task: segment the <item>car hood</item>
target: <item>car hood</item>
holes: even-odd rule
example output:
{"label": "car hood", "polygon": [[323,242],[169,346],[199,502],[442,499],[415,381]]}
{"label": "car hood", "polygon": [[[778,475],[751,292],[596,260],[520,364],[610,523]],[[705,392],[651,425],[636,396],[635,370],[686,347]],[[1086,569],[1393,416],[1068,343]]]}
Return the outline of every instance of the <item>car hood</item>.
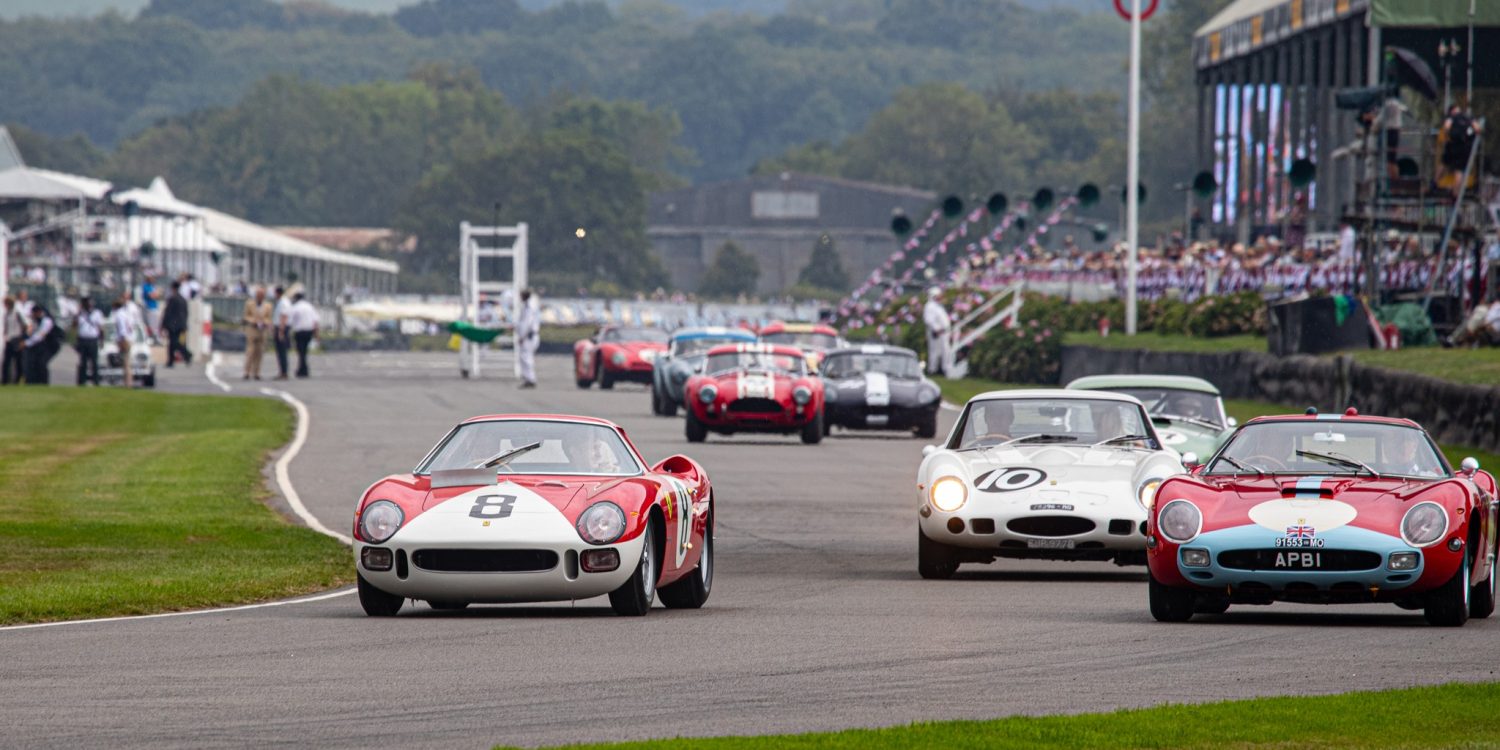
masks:
{"label": "car hood", "polygon": [[1020,500],[1026,498],[1050,499],[1058,493],[1070,493],[1087,502],[1101,503],[1113,499],[1135,500],[1137,490],[1147,479],[1164,477],[1182,472],[1181,464],[1168,452],[1049,445],[1045,446],[1013,446],[1001,449],[934,454],[928,469],[928,479],[947,473],[958,473],[966,477],[979,494]]}
{"label": "car hood", "polygon": [[[585,504],[599,494],[616,486],[628,479],[624,477],[588,478],[571,477],[543,478],[521,476],[512,478],[502,476],[495,485],[472,485],[440,488],[429,491],[423,503],[424,512],[468,512],[468,504],[446,502],[457,498],[474,499],[481,495],[501,493],[506,486],[519,487],[546,502],[551,509],[565,513],[572,504]],[[539,512],[547,509],[541,506],[528,507],[517,507],[515,513]]]}
{"label": "car hood", "polygon": [[1208,427],[1197,423],[1153,416],[1152,420],[1163,444],[1180,452],[1193,451],[1199,453],[1201,458],[1206,459],[1211,451],[1219,445],[1231,431],[1229,428],[1219,429]]}
{"label": "car hood", "polygon": [[[892,378],[883,373],[860,373],[835,380],[825,380],[825,388],[831,403],[866,403],[873,406],[882,406],[888,404],[908,405],[917,403],[920,399],[925,381],[918,379]],[[935,385],[927,389],[932,392],[929,401],[938,395]]]}
{"label": "car hood", "polygon": [[1203,495],[1164,488],[1160,501],[1164,502],[1179,497],[1197,501],[1205,515],[1205,528],[1222,528],[1243,525],[1257,525],[1279,534],[1292,525],[1303,525],[1325,531],[1348,524],[1389,531],[1395,529],[1406,512],[1419,501],[1429,499],[1441,500],[1448,494],[1439,488],[1461,482],[1453,478],[1417,479],[1314,475],[1310,476],[1210,477],[1200,480],[1217,493]]}

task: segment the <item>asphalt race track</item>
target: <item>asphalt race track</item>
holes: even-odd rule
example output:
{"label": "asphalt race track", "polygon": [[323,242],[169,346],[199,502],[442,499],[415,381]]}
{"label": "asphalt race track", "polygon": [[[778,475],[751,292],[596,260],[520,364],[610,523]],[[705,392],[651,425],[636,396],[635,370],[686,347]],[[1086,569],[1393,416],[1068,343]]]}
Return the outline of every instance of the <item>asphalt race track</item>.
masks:
{"label": "asphalt race track", "polygon": [[[607,417],[622,423],[650,462],[683,451],[704,463],[717,486],[718,542],[713,596],[702,611],[655,610],[644,619],[615,618],[602,598],[566,606],[477,607],[450,614],[410,604],[397,619],[365,618],[354,596],[262,609],[0,632],[0,746],[211,746],[262,744],[376,747],[526,745],[712,734],[797,732],[942,719],[1081,711],[1280,694],[1312,694],[1462,680],[1494,680],[1499,619],[1475,621],[1458,630],[1430,628],[1419,614],[1391,606],[1241,607],[1183,625],[1155,624],[1147,613],[1144,569],[1101,564],[1008,562],[964,567],[953,581],[921,581],[915,573],[915,472],[922,443],[910,437],[836,434],[819,446],[804,446],[794,437],[718,437],[688,449],[679,419],[651,417],[647,390],[625,384],[610,392],[576,390],[564,358],[543,359],[541,389],[520,392],[509,379],[460,380],[453,355],[376,353],[319,356],[312,380],[279,384],[308,405],[312,419],[308,444],[292,464],[291,478],[307,506],[328,526],[345,532],[358,494],[384,473],[407,470],[458,418],[493,412],[569,412]],[[218,393],[197,368],[160,372],[166,389]],[[237,378],[239,359],[230,355],[219,369],[236,394],[256,394]]]}

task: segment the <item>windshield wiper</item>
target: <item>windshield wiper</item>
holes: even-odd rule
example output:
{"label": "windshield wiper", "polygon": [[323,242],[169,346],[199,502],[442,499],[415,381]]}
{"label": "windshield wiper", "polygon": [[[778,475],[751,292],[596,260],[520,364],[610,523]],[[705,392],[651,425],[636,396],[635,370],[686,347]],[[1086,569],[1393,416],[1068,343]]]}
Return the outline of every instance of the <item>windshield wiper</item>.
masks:
{"label": "windshield wiper", "polygon": [[1235,467],[1243,471],[1253,471],[1257,473],[1257,476],[1264,476],[1265,472],[1257,466],[1252,465],[1248,466],[1233,458],[1226,455],[1218,459],[1229,463]]}
{"label": "windshield wiper", "polygon": [[1337,454],[1327,454],[1302,450],[1294,451],[1297,456],[1323,461],[1327,463],[1365,470],[1375,477],[1381,476],[1372,467],[1355,459]]}
{"label": "windshield wiper", "polygon": [[516,457],[541,447],[542,443],[539,441],[499,453],[487,459],[477,462],[470,467],[476,469],[499,467],[515,457]]}
{"label": "windshield wiper", "polygon": [[1124,434],[1105,440],[1094,443],[1092,447],[1097,447],[1107,445],[1118,442],[1122,442],[1148,440],[1149,436],[1142,434]]}
{"label": "windshield wiper", "polygon": [[1073,436],[1053,434],[1034,434],[1011,439],[998,444],[993,447],[1003,447],[1019,443],[1029,443],[1033,442],[1042,443],[1067,442],[1076,442],[1077,438]]}
{"label": "windshield wiper", "polygon": [[1157,414],[1158,418],[1185,422],[1198,425],[1216,430],[1222,430],[1223,426],[1204,419],[1170,414]]}

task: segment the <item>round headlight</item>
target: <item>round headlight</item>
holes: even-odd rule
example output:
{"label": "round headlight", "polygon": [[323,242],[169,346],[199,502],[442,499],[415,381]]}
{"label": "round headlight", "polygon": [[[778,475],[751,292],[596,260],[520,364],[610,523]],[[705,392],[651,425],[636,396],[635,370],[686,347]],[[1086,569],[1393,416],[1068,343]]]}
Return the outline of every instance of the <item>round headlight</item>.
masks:
{"label": "round headlight", "polygon": [[360,536],[368,543],[380,544],[390,539],[400,527],[404,518],[402,510],[392,502],[384,500],[378,500],[366,506],[360,515]]}
{"label": "round headlight", "polygon": [[945,512],[955,512],[965,504],[967,497],[967,488],[963,481],[953,476],[946,476],[934,481],[930,489],[930,499],[933,506],[938,510]]}
{"label": "round headlight", "polygon": [[1413,507],[1405,514],[1401,526],[1402,539],[1412,547],[1425,547],[1434,544],[1444,536],[1448,527],[1448,513],[1439,505],[1432,502],[1422,502]]}
{"label": "round headlight", "polygon": [[611,356],[611,362],[617,366],[621,366],[625,364],[627,358],[624,352],[620,351],[616,351]]}
{"label": "round headlight", "polygon": [[698,395],[701,402],[705,404],[712,404],[717,395],[717,388],[712,385],[705,385],[700,390]]}
{"label": "round headlight", "polygon": [[1154,478],[1146,481],[1138,490],[1138,500],[1142,507],[1149,510],[1153,507],[1156,492],[1162,483],[1162,479]]}
{"label": "round headlight", "polygon": [[1173,500],[1165,505],[1160,512],[1157,525],[1162,536],[1175,543],[1184,543],[1190,541],[1199,534],[1202,524],[1202,513],[1196,506],[1185,500]]}
{"label": "round headlight", "polygon": [[940,392],[938,389],[928,386],[924,386],[919,393],[919,400],[924,403],[937,400],[940,396]]}
{"label": "round headlight", "polygon": [[625,516],[622,510],[615,504],[606,501],[597,503],[587,509],[580,515],[577,525],[578,532],[583,540],[596,545],[608,544],[617,540],[625,531]]}
{"label": "round headlight", "polygon": [[801,405],[805,405],[810,401],[812,393],[810,389],[805,386],[798,386],[793,390],[792,397],[796,404]]}

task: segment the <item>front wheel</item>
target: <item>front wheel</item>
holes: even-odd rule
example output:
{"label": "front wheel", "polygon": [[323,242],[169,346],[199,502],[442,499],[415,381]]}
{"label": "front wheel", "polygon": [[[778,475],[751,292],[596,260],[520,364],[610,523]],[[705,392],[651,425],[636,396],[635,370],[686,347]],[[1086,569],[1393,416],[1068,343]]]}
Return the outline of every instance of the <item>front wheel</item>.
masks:
{"label": "front wheel", "polygon": [[690,407],[686,410],[685,429],[685,435],[687,440],[691,443],[701,443],[705,441],[707,436],[707,428],[697,417],[693,409]]}
{"label": "front wheel", "polygon": [[611,390],[614,386],[614,379],[607,369],[601,363],[596,366],[596,376],[601,390]]}
{"label": "front wheel", "polygon": [[823,412],[819,411],[812,420],[803,426],[801,433],[801,441],[806,444],[816,444],[821,441],[825,433],[824,427],[825,419]]}
{"label": "front wheel", "polygon": [[680,580],[660,589],[661,602],[668,608],[681,609],[694,609],[701,608],[708,598],[711,590],[713,569],[713,514],[711,508],[706,523],[706,529],[703,541],[703,548],[698,565],[694,570]]}
{"label": "front wheel", "polygon": [[932,580],[941,580],[951,578],[957,571],[959,564],[952,553],[946,546],[930,540],[919,529],[918,562],[918,571],[921,578]]}
{"label": "front wheel", "polygon": [[404,602],[404,597],[387,593],[377,588],[364,579],[361,575],[357,575],[357,591],[360,602],[366,614],[373,617],[387,617],[396,615]]}
{"label": "front wheel", "polygon": [[932,413],[921,417],[915,430],[916,436],[920,438],[934,438],[937,432],[937,412],[933,411]]}
{"label": "front wheel", "polygon": [[1197,607],[1197,596],[1193,591],[1167,586],[1158,582],[1154,577],[1148,573],[1148,589],[1150,612],[1157,621],[1177,623],[1187,622],[1191,619]]}
{"label": "front wheel", "polygon": [[608,595],[614,613],[625,616],[643,616],[649,611],[655,599],[657,578],[657,563],[655,527],[655,521],[648,521],[642,532],[643,539],[642,552],[635,570],[627,581]]}
{"label": "front wheel", "polygon": [[1451,579],[1440,587],[1430,593],[1423,615],[1430,624],[1443,627],[1459,627],[1466,623],[1470,615],[1470,598],[1471,588],[1468,582],[1470,571],[1468,556],[1466,553],[1459,568]]}
{"label": "front wheel", "polygon": [[1496,599],[1496,588],[1497,578],[1495,570],[1496,561],[1492,560],[1487,578],[1471,588],[1469,612],[1471,618],[1482,619],[1489,617],[1495,611]]}

